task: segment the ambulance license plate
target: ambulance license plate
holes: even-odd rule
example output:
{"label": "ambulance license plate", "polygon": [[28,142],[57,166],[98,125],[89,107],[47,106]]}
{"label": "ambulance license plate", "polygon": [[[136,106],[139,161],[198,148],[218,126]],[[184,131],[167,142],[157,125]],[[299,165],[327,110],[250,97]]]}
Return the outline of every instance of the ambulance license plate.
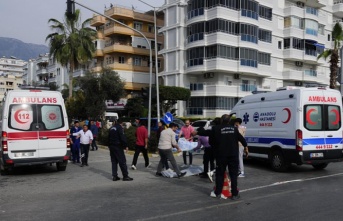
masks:
{"label": "ambulance license plate", "polygon": [[323,153],[311,153],[310,156],[312,158],[314,158],[323,157]]}
{"label": "ambulance license plate", "polygon": [[34,153],[32,152],[18,152],[20,153],[15,153],[14,156],[17,157],[27,157],[34,156]]}

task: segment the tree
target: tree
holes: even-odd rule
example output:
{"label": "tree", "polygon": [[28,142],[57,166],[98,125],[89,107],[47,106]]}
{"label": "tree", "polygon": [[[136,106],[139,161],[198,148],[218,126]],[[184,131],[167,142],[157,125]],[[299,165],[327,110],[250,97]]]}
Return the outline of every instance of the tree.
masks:
{"label": "tree", "polygon": [[[190,91],[190,90],[185,88],[173,86],[160,86],[159,89],[159,91],[162,115],[167,112],[173,110],[172,108],[177,102],[178,101],[186,101],[190,99],[191,92]],[[174,109],[174,113],[175,111],[177,109]]]}
{"label": "tree", "polygon": [[329,56],[330,58],[330,62],[329,60],[330,66],[330,86],[331,90],[336,88],[336,84],[338,73],[339,67],[338,69],[339,55],[339,51],[341,47],[341,43],[343,39],[343,31],[342,27],[340,23],[336,23],[333,28],[332,35],[333,40],[334,38],[334,48],[332,49],[328,49],[321,53],[318,57],[319,60],[323,56],[326,60]]}
{"label": "tree", "polygon": [[129,99],[128,100],[126,106],[125,104],[125,109],[128,113],[128,117],[139,117],[144,116],[145,109],[143,105],[143,98],[139,97],[134,97]]}
{"label": "tree", "polygon": [[66,109],[68,114],[69,120],[70,121],[73,119],[86,119],[87,117],[87,112],[86,114],[87,106],[85,96],[82,90],[79,90],[75,92],[73,97],[66,100],[65,105],[66,103]]}
{"label": "tree", "polygon": [[101,73],[97,74],[89,72],[83,77],[81,77],[79,81],[80,89],[83,93],[85,97],[86,111],[87,116],[93,118],[97,118],[102,115],[106,111],[105,100],[111,100],[115,102],[124,96],[125,92],[124,87],[125,83],[116,72],[106,68],[103,68]]}
{"label": "tree", "polygon": [[[80,64],[85,63],[92,59],[92,55],[95,50],[95,46],[93,41],[96,37],[96,31],[88,27],[91,20],[91,18],[87,19],[80,25],[81,18],[79,8],[74,13],[70,13],[66,12],[65,17],[63,23],[53,18],[49,19],[48,23],[51,23],[50,28],[56,32],[50,34],[46,37],[46,41],[50,40],[49,41],[50,49],[50,56],[65,67],[69,67],[69,85],[72,85],[73,75],[74,70],[78,68]],[[73,87],[69,87],[69,98],[72,98]]]}

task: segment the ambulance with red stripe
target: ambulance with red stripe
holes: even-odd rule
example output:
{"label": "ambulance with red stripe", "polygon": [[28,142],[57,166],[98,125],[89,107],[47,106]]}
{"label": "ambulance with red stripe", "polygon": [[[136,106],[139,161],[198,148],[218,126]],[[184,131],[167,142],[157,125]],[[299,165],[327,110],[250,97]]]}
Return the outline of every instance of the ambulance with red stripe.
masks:
{"label": "ambulance with red stripe", "polygon": [[65,171],[66,169],[70,153],[70,145],[68,120],[63,98],[60,92],[54,91],[48,91],[35,89],[29,90],[13,90],[6,93],[1,105],[1,120],[0,124],[1,135],[0,158],[0,169],[2,174],[6,174],[12,167],[31,165],[56,163],[57,171]]}
{"label": "ambulance with red stripe", "polygon": [[310,87],[306,88],[286,87],[274,92],[260,93],[247,96],[241,99],[232,110],[231,113],[243,119],[242,125],[247,127],[245,136],[249,149],[249,156],[267,159],[275,171],[285,171],[293,163],[298,165],[305,164],[309,164],[318,169],[324,169],[331,162],[341,161],[343,158],[342,125],[341,121],[342,113],[342,96],[339,91],[330,89],[326,87]]}

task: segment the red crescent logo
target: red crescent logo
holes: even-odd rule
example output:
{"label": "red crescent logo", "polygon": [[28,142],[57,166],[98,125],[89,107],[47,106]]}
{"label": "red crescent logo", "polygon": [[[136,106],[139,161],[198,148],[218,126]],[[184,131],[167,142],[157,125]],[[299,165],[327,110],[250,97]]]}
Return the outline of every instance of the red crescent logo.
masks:
{"label": "red crescent logo", "polygon": [[334,109],[333,109],[329,112],[334,112],[336,116],[336,120],[333,122],[330,123],[333,125],[337,125],[338,124],[340,120],[340,116],[338,110]]}
{"label": "red crescent logo", "polygon": [[285,124],[286,124],[290,121],[291,117],[291,112],[289,108],[285,108],[282,110],[285,110],[287,112],[288,116],[286,120],[284,121],[281,122]]}
{"label": "red crescent logo", "polygon": [[[27,111],[24,109],[20,109],[16,111],[14,115],[14,119],[17,120],[15,121],[21,124],[24,124],[28,122],[29,120],[28,118],[27,121],[24,121],[20,120],[19,115],[21,111]],[[24,119],[26,120],[25,117]]]}
{"label": "red crescent logo", "polygon": [[310,116],[313,111],[317,111],[316,110],[312,108],[313,109],[309,109],[306,114],[306,121],[311,125],[316,125],[317,123],[312,121],[310,117]]}

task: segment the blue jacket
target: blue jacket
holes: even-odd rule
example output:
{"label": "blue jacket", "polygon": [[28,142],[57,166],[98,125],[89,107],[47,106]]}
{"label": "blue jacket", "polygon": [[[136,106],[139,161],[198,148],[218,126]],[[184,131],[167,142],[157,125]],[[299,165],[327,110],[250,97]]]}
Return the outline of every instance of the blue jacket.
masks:
{"label": "blue jacket", "polygon": [[70,130],[70,136],[74,144],[79,144],[80,142],[80,138],[78,138],[75,136],[73,136],[73,133],[76,133],[80,131],[81,130],[83,129],[80,127],[76,128],[74,125]]}
{"label": "blue jacket", "polygon": [[98,127],[94,124],[90,126],[92,127],[90,129],[94,137],[96,137],[98,134]]}

